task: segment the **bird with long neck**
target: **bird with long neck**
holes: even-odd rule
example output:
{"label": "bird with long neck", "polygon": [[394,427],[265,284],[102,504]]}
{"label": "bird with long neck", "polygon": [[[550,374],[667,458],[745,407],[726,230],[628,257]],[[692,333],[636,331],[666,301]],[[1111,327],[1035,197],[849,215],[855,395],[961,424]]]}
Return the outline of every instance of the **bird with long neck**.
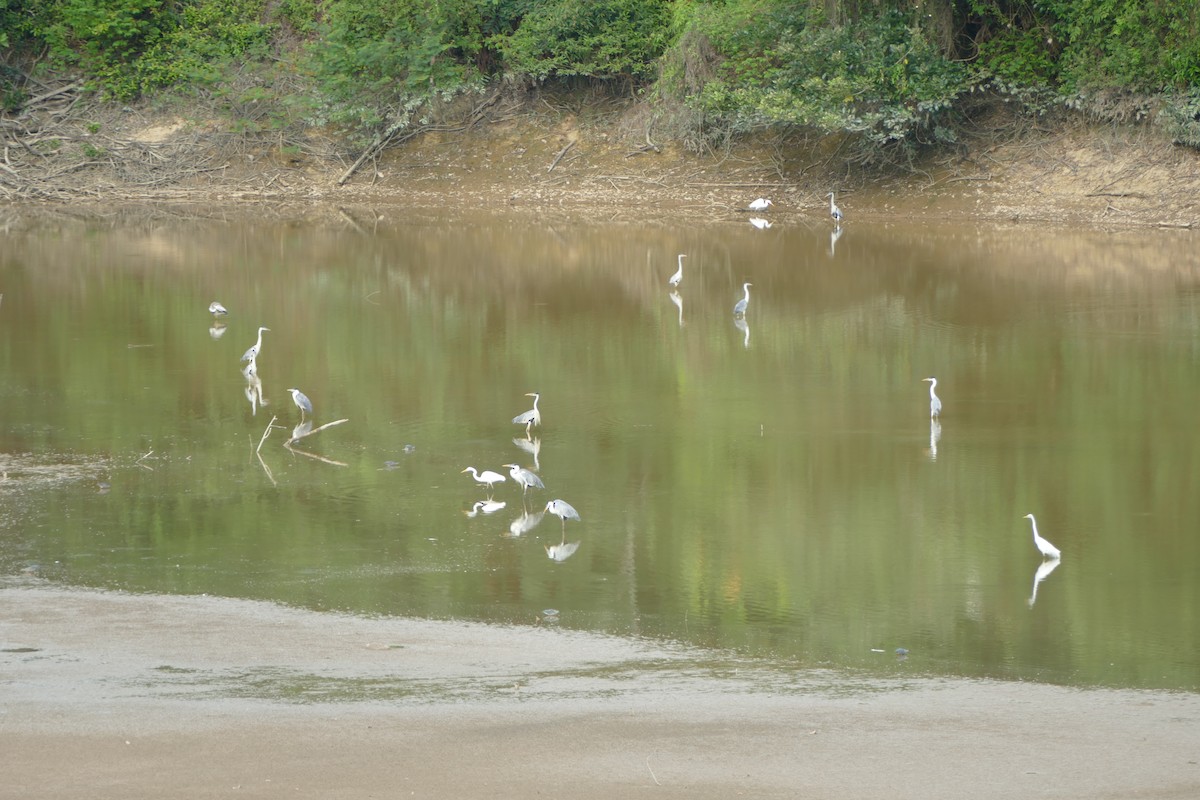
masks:
{"label": "bird with long neck", "polygon": [[678,266],[677,270],[669,279],[669,286],[676,287],[681,283],[683,276],[683,259],[687,257],[686,254],[679,254],[677,258],[678,260]]}

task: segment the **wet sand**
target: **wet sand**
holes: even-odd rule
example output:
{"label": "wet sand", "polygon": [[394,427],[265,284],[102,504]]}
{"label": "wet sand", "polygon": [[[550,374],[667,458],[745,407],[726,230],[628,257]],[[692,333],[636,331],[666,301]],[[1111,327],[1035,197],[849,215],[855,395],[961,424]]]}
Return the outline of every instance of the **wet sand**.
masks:
{"label": "wet sand", "polygon": [[914,677],[917,655],[886,681],[821,670],[798,671],[693,649],[545,627],[511,627],[318,613],[245,600],[93,592],[30,583],[0,587],[0,757],[5,767],[0,796],[73,798],[252,797],[570,797],[582,799],[618,797],[993,798],[1200,798],[1200,697],[1188,694],[1072,689],[1044,685]]}

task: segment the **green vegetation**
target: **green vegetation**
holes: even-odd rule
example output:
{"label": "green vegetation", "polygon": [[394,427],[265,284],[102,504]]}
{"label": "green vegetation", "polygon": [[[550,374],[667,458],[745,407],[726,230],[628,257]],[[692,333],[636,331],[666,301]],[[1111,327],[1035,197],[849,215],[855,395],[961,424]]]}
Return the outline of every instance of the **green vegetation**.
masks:
{"label": "green vegetation", "polygon": [[1198,145],[1197,93],[1200,89],[1200,6],[1190,0],[741,0],[316,0],[0,0],[0,97],[6,110],[20,109],[30,74],[71,72],[85,75],[93,88],[120,101],[164,90],[229,92],[235,77],[252,73],[275,89],[254,102],[277,103],[313,123],[330,124],[360,136],[400,130],[424,119],[433,104],[495,85],[516,87],[585,81],[628,93],[645,92],[691,126],[686,135],[717,138],[776,128],[851,135],[876,155],[952,139],[966,98],[982,91],[1016,100],[1035,113],[1062,106],[1117,119],[1157,115],[1177,141]]}

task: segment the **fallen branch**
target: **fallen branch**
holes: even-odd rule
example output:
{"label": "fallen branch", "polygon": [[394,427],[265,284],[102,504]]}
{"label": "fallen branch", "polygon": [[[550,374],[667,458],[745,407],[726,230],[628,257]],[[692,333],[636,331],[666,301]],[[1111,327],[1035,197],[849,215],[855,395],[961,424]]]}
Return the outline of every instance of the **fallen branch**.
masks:
{"label": "fallen branch", "polygon": [[276,416],[273,415],[261,438],[255,451],[258,454],[263,444],[274,426]]}
{"label": "fallen branch", "polygon": [[307,438],[320,432],[328,428],[342,424],[349,421],[348,419],[340,419],[322,425],[314,429],[297,433],[294,431],[292,437],[287,440],[283,445],[290,448],[293,443],[302,439]]}
{"label": "fallen branch", "polygon": [[559,163],[563,157],[574,145],[576,141],[571,141],[560,150],[548,168],[547,173],[551,172]]}

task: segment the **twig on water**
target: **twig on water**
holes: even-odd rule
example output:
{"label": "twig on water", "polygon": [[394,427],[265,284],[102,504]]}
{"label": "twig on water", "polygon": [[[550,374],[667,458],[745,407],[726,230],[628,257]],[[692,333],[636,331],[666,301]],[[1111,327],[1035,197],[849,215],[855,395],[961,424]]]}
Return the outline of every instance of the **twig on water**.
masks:
{"label": "twig on water", "polygon": [[149,471],[153,471],[154,470],[150,467],[140,462],[152,455],[154,451],[152,449],[135,461],[135,465],[143,468]]}
{"label": "twig on water", "polygon": [[650,766],[649,762],[649,758],[647,755],[646,760],[646,765],[649,772],[656,785],[662,785],[656,776],[653,770]]}
{"label": "twig on water", "polygon": [[259,442],[255,452],[258,454],[263,444],[274,426],[276,416],[273,415]]}

